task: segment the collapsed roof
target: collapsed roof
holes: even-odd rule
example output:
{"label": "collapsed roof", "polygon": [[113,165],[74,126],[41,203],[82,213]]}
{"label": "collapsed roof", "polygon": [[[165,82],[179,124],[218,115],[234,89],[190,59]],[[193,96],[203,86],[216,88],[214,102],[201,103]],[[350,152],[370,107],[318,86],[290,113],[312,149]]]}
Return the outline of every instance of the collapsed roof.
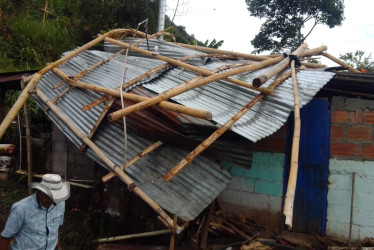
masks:
{"label": "collapsed roof", "polygon": [[[124,30],[111,32],[76,50],[65,54],[63,58],[40,71],[29,83],[36,92],[33,97],[51,119],[72,142],[89,156],[108,170],[116,172],[124,182],[128,184],[130,189],[144,195],[143,199],[157,211],[164,222],[170,226],[170,218],[162,212],[161,208],[187,221],[194,219],[204,208],[210,204],[229,183],[230,175],[221,165],[219,161],[227,161],[245,165],[250,157],[252,143],[277,131],[286,121],[294,106],[292,80],[284,67],[270,77],[267,73],[282,62],[286,67],[291,59],[280,56],[256,57],[244,60],[242,54],[217,55],[200,52],[171,43],[148,39],[147,43],[134,39],[116,42],[110,37],[123,38]],[[326,72],[319,68],[304,68],[297,73],[300,107],[308,103],[319,90],[335,75],[331,72]],[[203,140],[215,131],[223,131],[213,133],[214,141],[229,128],[231,132],[214,142],[211,147],[215,150],[207,151],[206,157],[198,154],[211,144]],[[180,161],[190,164],[166,183],[165,175]],[[254,88],[250,83],[255,79],[267,74],[269,79],[260,88]],[[86,49],[103,40],[111,42],[105,46],[107,52]],[[156,106],[146,106],[138,105],[135,110],[130,111],[136,102],[155,100]],[[167,94],[183,85],[187,91],[173,96]],[[124,111],[127,119],[113,118],[112,114]],[[120,170],[131,158],[138,160],[130,167]],[[173,106],[175,111],[162,110],[162,103],[169,105],[167,110]],[[150,154],[143,149],[158,143]],[[189,107],[193,112],[180,113],[184,106]],[[122,95],[125,100],[122,104],[119,98],[112,98]],[[195,147],[201,147],[199,153],[195,150],[188,154]],[[130,49],[130,53],[125,56],[126,52],[123,47]],[[140,101],[133,96],[144,96]],[[192,113],[205,114],[191,117]],[[273,67],[269,62],[279,63]],[[300,54],[310,56],[307,51]],[[129,46],[130,41],[137,46]],[[274,89],[275,82],[280,85]],[[285,81],[278,81],[281,77]],[[121,86],[125,86],[122,93]]]}

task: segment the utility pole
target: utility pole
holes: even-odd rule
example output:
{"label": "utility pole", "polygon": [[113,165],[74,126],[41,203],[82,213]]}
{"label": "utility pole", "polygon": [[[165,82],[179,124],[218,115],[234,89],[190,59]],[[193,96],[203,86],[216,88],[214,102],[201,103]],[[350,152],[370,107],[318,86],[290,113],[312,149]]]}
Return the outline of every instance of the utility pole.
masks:
{"label": "utility pole", "polygon": [[[158,32],[164,30],[165,22],[165,16],[166,4],[166,0],[160,0],[159,4],[159,8],[158,25]],[[163,40],[163,36],[159,36],[159,40]]]}

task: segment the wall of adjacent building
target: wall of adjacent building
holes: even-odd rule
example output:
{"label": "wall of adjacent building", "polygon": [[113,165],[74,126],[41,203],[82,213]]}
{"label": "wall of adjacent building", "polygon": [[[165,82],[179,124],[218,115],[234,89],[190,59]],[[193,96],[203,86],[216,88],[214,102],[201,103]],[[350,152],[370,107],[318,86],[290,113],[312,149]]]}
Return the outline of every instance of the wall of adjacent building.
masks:
{"label": "wall of adjacent building", "polygon": [[284,157],[285,141],[286,131],[285,126],[272,135],[258,142],[254,146],[251,168],[248,169],[228,164],[224,164],[225,168],[233,175],[228,188],[219,196],[226,209],[230,212],[241,215],[254,220],[257,224],[279,226],[281,222],[282,194],[283,190],[283,179]]}
{"label": "wall of adjacent building", "polygon": [[[373,132],[374,134],[374,101],[353,98],[333,97],[331,104],[331,122],[330,145],[329,180],[326,234],[330,236],[334,236],[348,239],[350,231],[350,225],[352,224],[351,234],[352,240],[361,240],[366,237],[372,237],[374,230],[374,141]],[[353,196],[352,209],[351,202]],[[353,184],[353,177],[355,180]]]}

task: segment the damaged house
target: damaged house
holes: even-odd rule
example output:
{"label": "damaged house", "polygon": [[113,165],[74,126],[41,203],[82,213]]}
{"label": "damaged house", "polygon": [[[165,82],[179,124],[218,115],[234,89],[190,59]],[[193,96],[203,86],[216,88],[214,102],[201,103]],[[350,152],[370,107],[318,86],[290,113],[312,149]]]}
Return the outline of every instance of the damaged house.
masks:
{"label": "damaged house", "polygon": [[[315,55],[331,56],[325,52],[326,47],[308,49],[303,45],[290,55],[260,56],[216,50],[159,41],[134,30],[113,30],[74,51],[64,54],[62,58],[33,75],[19,98],[0,126],[0,139],[28,96],[32,97],[65,136],[82,152],[109,171],[103,178],[103,182],[117,176],[154,210],[166,227],[182,231],[183,224],[173,225],[173,214],[185,222],[193,220],[218,197],[227,213],[238,213],[263,225],[286,226],[300,232],[308,232],[345,238],[362,239],[371,235],[373,227],[371,181],[374,176],[372,127],[374,120],[371,97],[368,85],[374,81],[370,74],[327,72],[325,66],[304,61]],[[52,170],[66,176],[67,161],[62,164],[54,164]],[[87,49],[104,40],[104,52]],[[353,82],[360,83],[360,88],[349,89]],[[131,38],[134,33],[143,38]]]}

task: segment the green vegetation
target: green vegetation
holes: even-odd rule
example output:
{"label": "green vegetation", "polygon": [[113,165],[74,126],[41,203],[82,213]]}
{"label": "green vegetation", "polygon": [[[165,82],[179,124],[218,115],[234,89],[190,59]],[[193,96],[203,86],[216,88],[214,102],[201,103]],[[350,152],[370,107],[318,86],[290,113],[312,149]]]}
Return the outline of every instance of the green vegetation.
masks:
{"label": "green vegetation", "polygon": [[[0,0],[0,73],[13,71],[36,70],[42,68],[48,63],[57,60],[63,52],[69,51],[90,41],[98,34],[116,28],[136,28],[139,22],[148,19],[147,33],[151,34],[156,32],[157,28],[158,8],[159,0],[116,0],[110,1],[80,0],[76,1],[64,0],[19,0],[15,1],[9,0]],[[205,46],[202,42],[197,41],[194,36],[190,36],[182,26],[177,26],[166,17],[166,27],[175,26],[171,32],[175,35],[178,42]],[[223,41],[216,42],[214,39],[211,44],[204,44],[216,48],[222,45]],[[145,31],[143,26],[141,31]]]}
{"label": "green vegetation", "polygon": [[156,30],[157,20],[158,1],[152,0],[140,0],[134,1],[128,0],[106,1],[96,1],[92,0],[84,1],[74,1],[56,0],[52,1],[40,0],[19,1],[4,0],[0,0],[0,72],[18,71],[40,69],[47,63],[57,60],[63,52],[73,49],[89,41],[101,31],[120,27],[127,28],[132,28],[136,27],[137,23],[147,18],[150,20],[148,26],[148,32],[153,34]]}
{"label": "green vegetation", "polygon": [[349,52],[343,55],[340,55],[340,59],[344,61],[352,67],[358,70],[364,69],[368,72],[374,72],[374,61],[371,54],[365,57],[365,55],[364,57],[365,52],[358,50],[355,53]]}
{"label": "green vegetation", "polygon": [[[281,50],[287,48],[293,50],[303,43],[308,36],[313,30],[316,25],[321,24],[327,25],[330,29],[341,24],[344,19],[344,0],[291,0],[287,1],[279,0],[246,0],[251,16],[257,17],[265,20],[261,27],[259,32],[251,42],[256,49],[254,52],[258,53],[264,51],[281,52]],[[308,21],[312,22],[312,27],[305,36],[301,30]]]}

